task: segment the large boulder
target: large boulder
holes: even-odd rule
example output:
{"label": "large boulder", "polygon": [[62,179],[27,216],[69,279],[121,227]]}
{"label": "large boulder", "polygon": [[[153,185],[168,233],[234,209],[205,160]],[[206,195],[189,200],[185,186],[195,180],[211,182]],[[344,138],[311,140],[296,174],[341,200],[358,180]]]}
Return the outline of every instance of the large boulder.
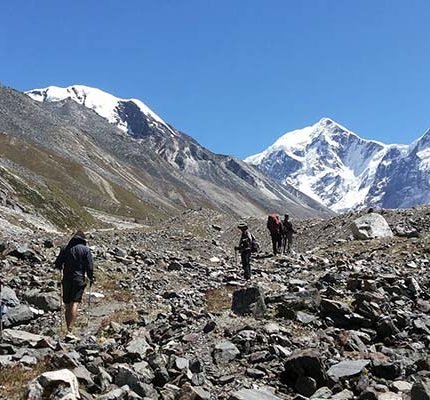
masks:
{"label": "large boulder", "polygon": [[3,315],[4,323],[4,327],[13,327],[21,324],[25,324],[31,321],[37,316],[32,310],[29,306],[22,304],[15,307],[8,308],[4,316]]}
{"label": "large boulder", "polygon": [[425,378],[420,381],[414,383],[411,390],[411,400],[430,400],[430,379],[425,379]]}
{"label": "large boulder", "polygon": [[356,376],[361,374],[364,369],[370,362],[369,360],[358,359],[360,360],[344,360],[332,366],[328,371],[328,375],[335,381],[337,381],[343,378],[348,378]]}
{"label": "large boulder", "polygon": [[[294,352],[285,362],[284,370],[280,376],[281,382],[295,389],[299,393],[309,398],[313,393],[309,393],[309,388],[313,388],[313,392],[318,388],[326,385],[327,381],[327,376],[325,368],[321,361],[320,354],[315,349],[307,349]],[[303,392],[302,388],[306,388],[306,393]]]}
{"label": "large boulder", "polygon": [[248,288],[237,290],[233,293],[232,306],[232,311],[240,315],[252,314],[257,317],[265,315],[266,310],[266,306],[263,294],[257,286]]}
{"label": "large boulder", "polygon": [[383,216],[379,214],[373,213],[369,213],[353,221],[350,227],[353,235],[354,239],[363,240],[367,240],[376,238],[393,237],[393,233],[391,229]]}
{"label": "large boulder", "polygon": [[128,386],[133,391],[139,395],[143,397],[149,397],[154,394],[155,390],[151,384],[145,383],[145,378],[142,376],[131,367],[125,364],[119,364],[115,366],[116,372],[114,379],[115,379],[115,384],[120,387],[124,386]]}
{"label": "large boulder", "polygon": [[3,286],[1,289],[1,302],[7,306],[11,307],[15,307],[19,305],[20,303],[18,299],[14,290],[7,286]]}
{"label": "large boulder", "polygon": [[7,343],[18,346],[24,346],[39,347],[37,348],[44,347],[51,347],[52,343],[51,343],[49,338],[47,337],[35,334],[20,330],[10,329],[3,329],[3,340]]}
{"label": "large boulder", "polygon": [[42,310],[47,311],[56,311],[60,309],[60,297],[58,293],[52,291],[48,292],[41,292],[37,289],[33,289],[28,291],[24,294],[25,299],[31,304]]}
{"label": "large boulder", "polygon": [[79,385],[76,377],[70,370],[64,369],[62,370],[47,372],[41,375],[29,384],[27,396],[27,400],[41,400],[45,399],[60,400],[80,400]]}
{"label": "large boulder", "polygon": [[234,344],[229,341],[223,341],[217,344],[216,344],[215,348],[213,352],[213,357],[216,363],[219,364],[224,364],[228,363],[234,359],[240,354],[239,350]]}

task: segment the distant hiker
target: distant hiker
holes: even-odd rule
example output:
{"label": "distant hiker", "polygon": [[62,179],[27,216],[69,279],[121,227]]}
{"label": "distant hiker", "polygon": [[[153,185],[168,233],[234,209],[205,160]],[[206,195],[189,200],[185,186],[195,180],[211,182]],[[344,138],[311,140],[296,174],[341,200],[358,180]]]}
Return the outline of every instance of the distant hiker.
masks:
{"label": "distant hiker", "polygon": [[297,232],[294,230],[288,214],[286,214],[285,213],[283,223],[282,221],[283,227],[283,250],[284,254],[287,246],[287,250],[288,254],[291,251],[293,235],[293,234]]}
{"label": "distant hiker", "polygon": [[281,252],[282,244],[282,223],[280,218],[278,214],[272,214],[268,216],[267,225],[267,227],[270,233],[271,237],[273,250],[273,254],[275,255],[279,252]]}
{"label": "distant hiker", "polygon": [[241,256],[241,261],[245,279],[248,280],[251,278],[251,267],[250,263],[251,257],[251,253],[253,249],[253,243],[255,240],[250,232],[249,232],[247,224],[242,222],[237,226],[241,231],[241,235],[239,245],[235,247],[235,250],[240,252]]}
{"label": "distant hiker", "polygon": [[85,234],[79,230],[74,235],[66,246],[62,248],[55,262],[55,267],[63,271],[62,283],[63,295],[63,301],[65,305],[65,317],[68,332],[71,332],[73,326],[77,318],[78,312],[78,305],[81,301],[86,286],[85,279],[86,275],[90,281],[90,285],[94,282],[93,263],[91,252],[87,245]]}

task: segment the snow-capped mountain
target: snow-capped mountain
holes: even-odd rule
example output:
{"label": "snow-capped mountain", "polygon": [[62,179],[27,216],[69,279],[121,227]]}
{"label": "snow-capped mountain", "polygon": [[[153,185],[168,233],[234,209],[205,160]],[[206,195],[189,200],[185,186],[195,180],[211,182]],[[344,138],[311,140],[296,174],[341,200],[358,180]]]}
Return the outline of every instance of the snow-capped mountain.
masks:
{"label": "snow-capped mountain", "polygon": [[168,124],[141,101],[137,99],[124,99],[116,97],[99,89],[81,85],[74,85],[64,88],[55,86],[39,89],[33,89],[25,93],[38,102],[55,102],[67,99],[71,99],[93,110],[98,114],[108,120],[108,122],[115,125],[123,131],[136,138],[141,138],[153,133],[153,128],[167,135],[175,135],[175,132]]}
{"label": "snow-capped mountain", "polygon": [[362,139],[357,135],[329,118],[323,118],[316,124],[284,134],[269,147],[261,153],[249,157],[244,161],[256,166],[266,174],[279,182],[292,186],[335,211],[340,211],[355,208],[373,206],[389,208],[407,207],[430,202],[430,184],[429,180],[430,164],[430,131],[410,145],[388,145],[375,141]]}
{"label": "snow-capped mountain", "polygon": [[[87,169],[91,167],[90,179],[103,183],[103,190],[112,193],[112,181],[122,189],[126,188],[138,196],[138,202],[133,200],[133,205],[139,204],[142,199],[158,210],[170,215],[179,209],[202,206],[219,209],[235,215],[265,215],[268,211],[287,212],[299,217],[331,214],[326,207],[291,187],[280,185],[256,169],[240,160],[227,156],[212,153],[192,138],[171,126],[139,100],[119,98],[95,88],[79,85],[74,85],[66,88],[52,87],[30,90],[24,98],[12,90],[0,92],[0,128],[5,127],[4,131],[20,135],[38,145],[61,154],[62,158],[70,158]],[[7,112],[2,118],[2,101]],[[41,124],[42,116],[45,122]]]}

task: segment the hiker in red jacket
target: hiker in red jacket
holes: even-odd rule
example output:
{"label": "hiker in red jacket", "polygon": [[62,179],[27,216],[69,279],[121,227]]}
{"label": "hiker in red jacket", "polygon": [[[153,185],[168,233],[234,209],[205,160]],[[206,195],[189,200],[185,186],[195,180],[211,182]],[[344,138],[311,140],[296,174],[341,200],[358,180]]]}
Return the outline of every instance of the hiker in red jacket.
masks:
{"label": "hiker in red jacket", "polygon": [[282,223],[280,218],[278,214],[272,214],[268,216],[267,225],[267,227],[270,233],[272,242],[273,250],[273,254],[275,255],[279,252],[281,252],[282,246]]}

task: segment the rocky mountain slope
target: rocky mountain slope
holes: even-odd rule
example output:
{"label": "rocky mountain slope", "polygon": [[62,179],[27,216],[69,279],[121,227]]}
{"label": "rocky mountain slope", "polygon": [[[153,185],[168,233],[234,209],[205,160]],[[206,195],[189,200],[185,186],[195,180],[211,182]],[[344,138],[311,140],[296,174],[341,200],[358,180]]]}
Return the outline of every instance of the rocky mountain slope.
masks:
{"label": "rocky mountain slope", "polygon": [[426,132],[420,139],[410,145],[386,145],[379,142],[363,139],[334,121],[324,118],[314,125],[287,133],[281,137],[272,145],[261,153],[249,157],[244,161],[256,166],[267,175],[282,183],[289,184],[335,211],[372,206],[387,208],[409,207],[430,202],[430,131]]}
{"label": "rocky mountain slope", "polygon": [[[28,96],[11,89],[0,87],[0,134],[4,146],[0,146],[0,189],[4,199],[1,217],[3,221],[13,224],[17,221],[31,222],[31,226],[20,226],[24,229],[33,227],[72,227],[77,224],[88,226],[100,223],[101,215],[116,215],[146,224],[176,214],[186,208],[206,207],[221,210],[233,215],[260,215],[271,210],[289,210],[292,215],[309,216],[329,211],[325,207],[303,195],[299,198],[286,188],[273,182],[252,167],[231,157],[213,154],[189,137],[172,128],[137,100],[118,100],[115,107],[119,120],[109,120],[105,103],[102,112],[94,105],[97,100],[86,94],[85,104],[95,106],[94,111],[71,98],[59,100],[54,95],[45,97],[46,102],[35,101]],[[34,224],[30,221],[35,209],[46,222]],[[103,101],[112,100],[112,96],[103,93]],[[10,203],[19,204],[12,213]]]}
{"label": "rocky mountain slope", "polygon": [[[4,300],[8,307],[0,352],[0,398],[11,400],[26,398],[27,386],[31,391],[33,400],[69,394],[71,400],[79,395],[88,400],[128,399],[177,400],[203,399],[212,400],[368,399],[381,400],[426,399],[430,394],[430,297],[429,264],[430,207],[383,213],[396,237],[361,241],[351,239],[350,223],[360,214],[351,213],[327,219],[293,220],[296,231],[293,255],[273,257],[268,253],[270,246],[264,219],[250,218],[247,223],[261,244],[261,252],[252,259],[253,280],[244,282],[233,249],[239,233],[230,216],[211,210],[190,210],[152,228],[125,231],[92,231],[89,239],[96,265],[96,282],[92,289],[91,306],[87,302],[90,292],[86,292],[75,337],[65,336],[61,328],[59,304],[58,273],[50,268],[58,249],[68,238],[43,233],[0,242]],[[60,378],[48,374],[33,381],[41,372],[62,370]]]}

